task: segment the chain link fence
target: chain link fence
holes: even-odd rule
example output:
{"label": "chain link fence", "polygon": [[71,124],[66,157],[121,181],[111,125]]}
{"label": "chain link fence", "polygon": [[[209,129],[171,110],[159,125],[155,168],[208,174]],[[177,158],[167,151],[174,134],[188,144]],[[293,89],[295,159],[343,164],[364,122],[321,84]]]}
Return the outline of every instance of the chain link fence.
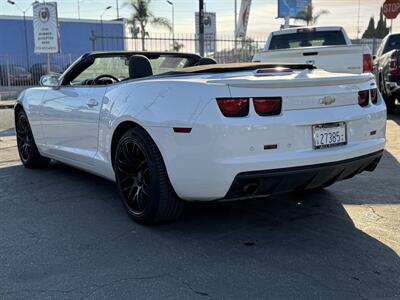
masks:
{"label": "chain link fence", "polygon": [[[40,77],[50,72],[62,73],[78,56],[71,54],[63,54],[35,55],[34,59],[28,63],[24,55],[0,55],[0,99],[15,98],[15,94],[27,87],[39,85]],[[106,48],[107,51],[124,49],[129,51],[166,51],[198,53],[198,38],[193,34],[152,34],[143,38],[137,37],[98,36],[93,33],[90,39],[92,51],[101,51]],[[205,56],[213,58],[220,63],[246,62],[251,61],[254,54],[263,49],[266,37],[249,37],[244,40],[238,40],[230,36],[224,36],[220,35],[213,39],[205,38]],[[382,40],[378,39],[362,39],[351,41],[355,44],[367,45],[371,50],[374,55],[380,45]]]}
{"label": "chain link fence", "polygon": [[[98,36],[92,33],[91,42],[93,51],[101,51],[104,49],[120,49],[122,44],[125,50],[138,51],[169,51],[180,52],[199,53],[199,39],[193,34],[153,34],[144,38],[136,37]],[[263,47],[265,43],[265,38],[259,37],[249,37],[244,40],[239,40],[229,36],[222,35],[212,39],[207,36],[205,38],[205,56],[213,58],[220,63],[239,62],[250,61],[256,52],[260,51]]]}

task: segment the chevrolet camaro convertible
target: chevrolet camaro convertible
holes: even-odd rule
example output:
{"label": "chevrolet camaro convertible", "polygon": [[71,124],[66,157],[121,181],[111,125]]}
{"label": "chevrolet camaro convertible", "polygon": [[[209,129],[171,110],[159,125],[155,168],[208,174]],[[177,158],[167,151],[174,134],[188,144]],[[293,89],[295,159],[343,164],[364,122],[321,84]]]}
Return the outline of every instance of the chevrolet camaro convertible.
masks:
{"label": "chevrolet camaro convertible", "polygon": [[61,75],[47,75],[41,78],[41,87],[28,89],[21,94],[15,108],[15,117],[18,149],[22,163],[29,168],[45,167],[53,159],[106,178],[116,182],[125,208],[135,221],[145,224],[152,224],[177,218],[181,212],[185,201],[207,201],[240,199],[301,190],[323,188],[341,180],[348,179],[364,171],[373,171],[381,158],[385,142],[386,108],[372,74],[335,74],[316,69],[310,65],[249,63],[219,65],[212,60],[192,54],[137,52],[94,52],[83,55]]}

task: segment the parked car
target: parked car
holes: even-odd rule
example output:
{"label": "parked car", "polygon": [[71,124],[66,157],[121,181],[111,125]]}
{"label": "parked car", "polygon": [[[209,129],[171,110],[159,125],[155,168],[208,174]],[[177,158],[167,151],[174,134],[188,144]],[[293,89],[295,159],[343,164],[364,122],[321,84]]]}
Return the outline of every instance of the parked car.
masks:
{"label": "parked car", "polygon": [[390,34],[384,38],[374,58],[374,73],[381,92],[386,103],[388,112],[393,113],[395,109],[396,100],[400,95],[400,71],[399,67],[400,51],[400,34]]}
{"label": "parked car", "polygon": [[49,66],[50,68],[50,73],[57,73],[61,74],[64,71],[62,67],[58,65],[54,64],[50,64],[50,66],[47,65],[47,63],[36,63],[35,65],[34,63],[30,69],[30,74],[31,72],[33,81],[32,79],[34,85],[39,84],[40,80],[41,77],[49,73],[48,68]]}
{"label": "parked car", "polygon": [[30,85],[32,80],[32,77],[30,73],[22,66],[15,64],[8,64],[10,65],[2,64],[4,65],[0,65],[0,85],[4,86],[8,85],[12,86],[21,85]]}
{"label": "parked car", "polygon": [[221,65],[193,54],[130,52],[94,52],[82,56],[60,77],[53,75],[45,76],[41,83],[45,86],[25,90],[18,100],[15,111],[18,150],[23,165],[28,168],[46,167],[54,159],[116,182],[124,205],[130,216],[137,222],[149,224],[175,219],[181,212],[185,201],[208,201],[240,199],[286,192],[326,187],[338,181],[351,178],[364,171],[373,171],[381,158],[385,144],[386,108],[372,74],[338,74],[314,69],[313,65],[250,63]]}
{"label": "parked car", "polygon": [[343,73],[355,73],[372,72],[372,56],[371,51],[368,46],[362,45],[352,45],[351,41],[343,28],[335,26],[328,26],[326,27],[306,27],[285,29],[273,32],[269,36],[265,46],[264,51],[258,53],[253,57],[253,61],[258,62],[276,62],[307,63],[312,64],[319,68],[332,72]]}

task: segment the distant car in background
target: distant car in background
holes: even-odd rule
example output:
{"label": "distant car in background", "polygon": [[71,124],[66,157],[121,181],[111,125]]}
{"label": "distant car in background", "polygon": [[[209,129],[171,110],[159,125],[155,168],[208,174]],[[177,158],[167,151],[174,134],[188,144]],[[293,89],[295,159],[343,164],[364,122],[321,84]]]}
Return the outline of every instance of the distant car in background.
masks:
{"label": "distant car in background", "polygon": [[386,103],[388,113],[393,113],[395,109],[396,100],[400,95],[400,71],[399,67],[400,51],[400,34],[390,34],[385,37],[380,46],[374,59],[374,72],[379,88]]}
{"label": "distant car in background", "polygon": [[[34,63],[30,69],[30,73],[32,74],[32,80],[34,85],[35,85],[39,84],[40,80],[40,78],[44,75],[48,74],[48,67],[47,63],[36,63],[35,65]],[[64,72],[64,70],[61,66],[54,64],[50,64],[50,72],[55,73],[60,73],[60,74]]]}
{"label": "distant car in background", "polygon": [[32,77],[30,73],[22,66],[15,64],[11,64],[7,65],[3,64],[4,65],[0,65],[0,85],[8,85],[12,86],[21,85],[30,85],[32,81]]}

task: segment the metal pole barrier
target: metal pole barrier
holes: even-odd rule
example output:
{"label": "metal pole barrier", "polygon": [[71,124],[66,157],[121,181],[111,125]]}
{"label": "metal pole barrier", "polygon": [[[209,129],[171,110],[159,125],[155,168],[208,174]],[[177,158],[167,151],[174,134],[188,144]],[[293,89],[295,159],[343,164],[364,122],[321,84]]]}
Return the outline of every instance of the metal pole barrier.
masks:
{"label": "metal pole barrier", "polygon": [[25,45],[26,58],[26,62],[27,70],[29,70],[30,61],[29,58],[28,41],[27,36],[27,32],[26,19],[26,15],[25,11],[23,11],[23,15],[24,29]]}
{"label": "metal pole barrier", "polygon": [[204,0],[199,0],[199,51],[200,56],[204,56]]}

